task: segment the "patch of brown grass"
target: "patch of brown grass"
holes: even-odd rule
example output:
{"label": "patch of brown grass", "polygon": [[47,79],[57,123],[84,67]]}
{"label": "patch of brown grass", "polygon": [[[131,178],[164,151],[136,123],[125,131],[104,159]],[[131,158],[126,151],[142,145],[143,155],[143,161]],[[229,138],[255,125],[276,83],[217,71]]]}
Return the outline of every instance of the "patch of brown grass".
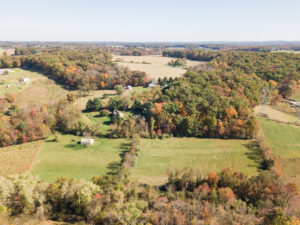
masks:
{"label": "patch of brown grass", "polygon": [[[182,76],[187,70],[183,68],[173,67],[169,66],[168,64],[170,61],[175,59],[176,58],[167,57],[163,57],[159,55],[137,56],[118,56],[114,55],[115,62],[122,66],[129,67],[129,69],[133,70],[137,70],[146,72],[149,78],[156,80],[160,77],[161,78],[167,77],[171,77],[175,78],[176,77]],[[189,60],[186,60],[187,62],[187,66],[189,67],[193,67],[199,65],[204,63],[202,62],[193,61]]]}
{"label": "patch of brown grass", "polygon": [[0,176],[14,174],[23,172],[28,171],[31,169],[32,164],[40,149],[44,141],[40,140],[41,141],[32,142],[19,145],[16,145],[0,148]]}

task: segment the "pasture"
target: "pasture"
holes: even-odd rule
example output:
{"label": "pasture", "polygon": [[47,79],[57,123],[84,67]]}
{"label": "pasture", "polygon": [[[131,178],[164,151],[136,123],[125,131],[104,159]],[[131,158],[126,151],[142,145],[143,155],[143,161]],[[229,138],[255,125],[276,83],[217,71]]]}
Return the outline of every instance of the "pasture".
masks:
{"label": "pasture", "polygon": [[241,171],[247,175],[253,175],[258,173],[262,160],[260,152],[254,144],[252,140],[232,140],[210,139],[186,138],[171,138],[162,140],[156,139],[141,139],[140,150],[137,159],[137,163],[131,171],[131,179],[140,182],[155,185],[164,183],[167,179],[167,171],[170,169],[176,169],[193,168],[198,170],[205,174],[210,171],[219,171],[224,168],[231,168],[237,171]]}
{"label": "pasture", "polygon": [[41,147],[43,143],[43,141],[38,141],[34,142],[31,142],[19,145],[16,145],[5,147],[0,148],[0,175],[2,176],[29,171],[31,168],[33,162]]}
{"label": "pasture", "polygon": [[[174,77],[172,78],[178,77],[184,74],[187,70],[183,68],[173,67],[168,66],[168,64],[171,60],[176,58],[167,57],[163,57],[159,55],[139,56],[121,56],[113,55],[114,59],[119,65],[127,67],[132,70],[137,70],[146,72],[149,78],[156,80],[160,77],[161,78],[168,77]],[[204,62],[200,62],[188,60],[187,60],[187,66],[190,67],[196,66]]]}
{"label": "pasture", "polygon": [[269,143],[273,153],[279,157],[280,162],[284,168],[284,172],[295,181],[300,185],[300,127],[292,125],[288,125],[279,123],[262,118],[258,118],[259,122],[261,125],[264,133],[268,142]]}
{"label": "pasture", "polygon": [[71,135],[58,135],[58,142],[55,142],[50,139],[44,143],[36,159],[32,169],[32,174],[37,175],[44,181],[50,182],[62,177],[90,180],[95,176],[107,174],[109,172],[114,172],[115,167],[121,160],[119,155],[122,151],[121,144],[126,140],[122,139],[117,139],[95,138],[95,144],[89,147],[85,147],[77,143],[82,138]]}
{"label": "pasture", "polygon": [[[24,106],[33,105],[39,105],[49,103],[55,103],[58,99],[63,98],[67,95],[68,91],[64,89],[53,81],[41,73],[28,70],[20,69],[12,69],[15,71],[6,75],[1,75],[0,80],[0,97],[6,93],[10,93],[14,94],[16,98],[16,102],[20,107]],[[27,76],[30,80],[29,84],[22,84],[16,85],[19,78],[23,78]]]}

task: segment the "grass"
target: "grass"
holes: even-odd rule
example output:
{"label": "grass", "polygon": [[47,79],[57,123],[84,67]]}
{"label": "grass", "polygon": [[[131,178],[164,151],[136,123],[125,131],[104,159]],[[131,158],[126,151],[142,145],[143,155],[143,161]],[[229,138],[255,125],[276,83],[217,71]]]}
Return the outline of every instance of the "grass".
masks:
{"label": "grass", "polygon": [[145,139],[141,140],[139,156],[138,156],[136,165],[132,170],[131,178],[134,180],[150,184],[161,184],[167,180],[166,170],[176,168],[176,169],[191,168],[198,169],[204,173],[211,171],[218,171],[224,168],[231,168],[235,170],[240,171],[248,175],[253,175],[258,173],[260,165],[262,159],[259,150],[253,146],[253,141],[249,140],[231,140],[209,139],[185,138],[169,138],[171,139],[157,140]]}
{"label": "grass", "polygon": [[262,118],[258,118],[259,122],[261,125],[264,133],[269,143],[273,153],[278,156],[283,167],[288,176],[294,180],[300,186],[300,127],[292,125],[288,125],[279,123]]}
{"label": "grass", "polygon": [[0,174],[1,176],[29,171],[34,160],[43,143],[43,141],[35,141],[37,142],[32,142],[19,145],[16,145],[0,148]]}
{"label": "grass", "polygon": [[[114,95],[115,93],[115,91],[113,90],[98,90],[91,92],[90,95],[83,97],[79,98],[75,103],[76,107],[81,110],[84,110],[86,107],[86,105],[89,99],[98,98],[102,98],[105,93],[110,95]],[[104,101],[107,100],[106,98]]]}
{"label": "grass", "polygon": [[269,118],[273,120],[285,123],[291,122],[292,123],[296,122],[299,119],[295,116],[294,116],[290,113],[283,112],[273,108],[271,106],[267,105],[257,105],[254,110],[257,115],[262,114],[266,114],[268,117]]}
{"label": "grass", "polygon": [[89,124],[101,124],[101,134],[105,135],[106,134],[107,134],[110,128],[111,119],[110,116],[101,117],[99,116],[99,112],[92,112],[88,113],[82,113],[82,117],[83,121]]}
{"label": "grass", "polygon": [[[182,75],[186,72],[186,69],[176,67],[172,67],[168,66],[168,62],[175,58],[167,57],[163,57],[159,55],[137,56],[116,56],[115,54],[114,59],[121,59],[121,61],[116,63],[123,66],[128,67],[132,70],[137,70],[146,72],[149,78],[151,78],[155,80],[159,78],[159,77],[163,78],[164,77],[178,77]],[[203,62],[199,62],[187,60],[187,66],[191,67],[194,66],[201,64]],[[141,62],[146,62],[150,64],[144,64]]]}
{"label": "grass", "polygon": [[[13,69],[15,72],[0,77],[1,82],[0,87],[0,97],[5,95],[5,93],[10,93],[14,94],[16,98],[16,102],[19,106],[38,105],[49,103],[53,103],[60,99],[65,97],[69,92],[58,85],[52,80],[40,73],[35,71],[25,70],[17,68],[18,69]],[[22,84],[18,86],[12,85],[13,84],[18,83],[18,79],[23,77],[28,77],[30,80],[29,84]],[[10,85],[10,87],[6,86]]]}
{"label": "grass", "polygon": [[49,140],[44,143],[32,169],[32,174],[40,176],[41,180],[51,182],[60,177],[66,177],[80,179],[91,180],[93,176],[104,175],[115,170],[115,166],[120,162],[121,144],[125,141],[121,138],[116,140],[103,138],[95,138],[95,144],[89,147],[84,147],[77,143],[81,138],[71,135],[59,135],[59,142],[54,142]]}

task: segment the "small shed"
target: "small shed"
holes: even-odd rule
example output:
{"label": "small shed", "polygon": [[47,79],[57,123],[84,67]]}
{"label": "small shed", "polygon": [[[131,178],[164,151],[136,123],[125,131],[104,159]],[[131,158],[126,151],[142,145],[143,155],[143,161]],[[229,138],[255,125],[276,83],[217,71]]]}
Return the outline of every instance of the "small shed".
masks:
{"label": "small shed", "polygon": [[131,90],[132,88],[132,86],[128,85],[127,84],[126,89]]}
{"label": "small shed", "polygon": [[121,118],[123,118],[126,114],[118,110],[114,110],[113,115],[116,116],[117,115]]}
{"label": "small shed", "polygon": [[92,138],[82,138],[80,143],[82,144],[80,145],[89,146],[94,144],[94,139]]}
{"label": "small shed", "polygon": [[151,83],[148,83],[148,87],[155,87],[156,85],[157,84],[153,82],[149,82]]}

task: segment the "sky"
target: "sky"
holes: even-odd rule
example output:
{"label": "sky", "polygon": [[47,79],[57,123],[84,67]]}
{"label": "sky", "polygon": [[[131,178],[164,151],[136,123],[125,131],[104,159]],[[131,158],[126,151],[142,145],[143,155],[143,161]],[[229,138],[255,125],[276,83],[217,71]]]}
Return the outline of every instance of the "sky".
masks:
{"label": "sky", "polygon": [[134,42],[190,42],[213,41],[268,41],[275,40],[300,41],[300,0],[62,0],[61,0],[0,0],[0,41],[111,41]]}

